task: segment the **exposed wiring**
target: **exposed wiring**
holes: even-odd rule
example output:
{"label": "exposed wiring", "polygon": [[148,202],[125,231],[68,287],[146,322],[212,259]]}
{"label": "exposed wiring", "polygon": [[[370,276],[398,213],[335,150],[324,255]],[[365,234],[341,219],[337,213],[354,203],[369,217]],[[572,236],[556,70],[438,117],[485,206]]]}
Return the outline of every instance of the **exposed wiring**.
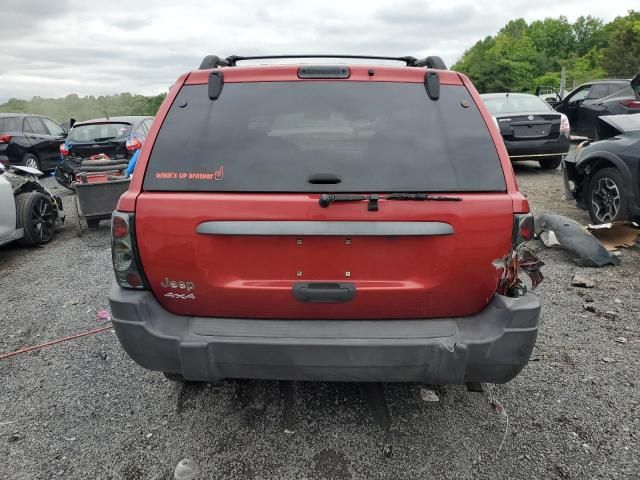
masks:
{"label": "exposed wiring", "polygon": [[109,322],[109,325],[84,332],[65,337],[58,339],[49,341],[44,343],[22,348],[18,350],[11,352],[0,354],[0,360],[15,356],[21,354],[36,350],[49,346],[82,337],[99,333],[103,331],[108,330],[112,328],[111,322]]}

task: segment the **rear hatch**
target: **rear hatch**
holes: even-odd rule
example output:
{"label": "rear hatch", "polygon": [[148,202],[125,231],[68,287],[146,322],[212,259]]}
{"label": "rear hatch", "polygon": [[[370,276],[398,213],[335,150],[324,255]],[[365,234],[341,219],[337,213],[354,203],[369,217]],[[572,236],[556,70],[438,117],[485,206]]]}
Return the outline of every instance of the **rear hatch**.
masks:
{"label": "rear hatch", "polygon": [[541,139],[557,138],[560,133],[560,127],[561,119],[560,114],[548,113],[533,113],[529,114],[511,114],[496,117],[501,133],[504,139],[510,141],[517,141],[521,140],[526,141]]}
{"label": "rear hatch", "polygon": [[[157,300],[174,314],[237,318],[328,319],[424,318],[468,315],[481,311],[494,295],[498,276],[494,261],[503,257],[511,247],[513,208],[494,143],[470,94],[462,85],[442,85],[439,101],[430,100],[422,84],[342,81],[298,81],[292,82],[226,83],[218,100],[209,100],[206,85],[184,85],[162,124],[149,159],[142,190],[136,201],[136,235],[142,267]],[[440,201],[384,200],[390,192],[426,192],[447,197]],[[352,202],[335,202],[324,208],[318,202],[322,195],[361,195]],[[377,211],[373,200],[358,198],[378,194]]]}
{"label": "rear hatch", "polygon": [[69,133],[66,143],[70,156],[79,159],[83,159],[88,158],[94,155],[104,154],[114,159],[119,158],[127,158],[126,142],[131,131],[132,124],[123,122],[98,122],[94,123],[75,124]]}

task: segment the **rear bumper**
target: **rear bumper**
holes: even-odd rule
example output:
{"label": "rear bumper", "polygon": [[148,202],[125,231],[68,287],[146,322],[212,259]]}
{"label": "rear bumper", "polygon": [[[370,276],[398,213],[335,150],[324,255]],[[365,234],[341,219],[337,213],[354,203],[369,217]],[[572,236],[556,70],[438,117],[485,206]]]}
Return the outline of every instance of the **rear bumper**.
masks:
{"label": "rear bumper", "polygon": [[177,316],[164,310],[149,291],[136,291],[123,289],[113,283],[109,297],[115,331],[125,351],[140,365],[148,369],[182,374],[186,379],[212,381],[227,378],[277,379],[284,380],[420,382],[432,384],[460,384],[466,382],[505,383],[515,377],[528,362],[537,337],[540,303],[535,295],[527,294],[519,298],[496,296],[485,309],[476,315],[460,318],[413,320],[277,320],[231,319]]}
{"label": "rear bumper", "polygon": [[515,141],[505,139],[505,145],[509,155],[512,160],[528,160],[526,159],[538,160],[547,157],[562,156],[566,155],[570,148],[570,138],[561,133],[557,138],[552,139],[522,140]]}

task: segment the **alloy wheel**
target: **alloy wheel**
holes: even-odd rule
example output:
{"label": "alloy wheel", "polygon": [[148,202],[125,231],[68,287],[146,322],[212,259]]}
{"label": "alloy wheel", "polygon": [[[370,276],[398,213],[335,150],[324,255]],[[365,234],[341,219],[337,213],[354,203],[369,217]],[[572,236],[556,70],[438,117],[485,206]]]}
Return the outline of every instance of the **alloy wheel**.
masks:
{"label": "alloy wheel", "polygon": [[38,169],[38,164],[37,160],[33,157],[28,157],[25,161],[25,166],[32,168]]}
{"label": "alloy wheel", "polygon": [[55,225],[55,220],[56,214],[50,202],[45,198],[39,198],[33,203],[31,214],[31,221],[35,233],[39,240],[44,243],[51,239],[54,233]]}
{"label": "alloy wheel", "polygon": [[592,192],[592,196],[591,201],[594,208],[594,212],[595,216],[600,223],[605,223],[613,221],[616,217],[620,209],[621,201],[620,192],[616,183],[610,178],[604,177],[599,179],[597,186]]}

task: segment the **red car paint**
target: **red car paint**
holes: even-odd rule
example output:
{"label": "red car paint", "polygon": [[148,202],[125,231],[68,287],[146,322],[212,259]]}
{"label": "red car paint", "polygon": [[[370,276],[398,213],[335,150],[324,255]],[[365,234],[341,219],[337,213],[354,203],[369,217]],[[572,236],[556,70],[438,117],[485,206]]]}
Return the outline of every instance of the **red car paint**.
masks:
{"label": "red car paint", "polygon": [[[462,202],[397,202],[380,200],[380,209],[374,215],[360,204],[346,204],[326,209],[319,207],[317,194],[269,194],[145,192],[142,185],[150,154],[163,120],[183,84],[207,84],[211,70],[183,74],[170,90],[156,117],[143,148],[129,191],[121,197],[117,210],[134,213],[138,247],[142,268],[155,296],[165,309],[175,314],[239,318],[371,319],[449,317],[470,315],[481,311],[494,295],[499,275],[493,261],[503,258],[511,249],[513,214],[529,212],[528,202],[518,190],[511,164],[500,134],[468,78],[455,72],[440,71],[440,82],[445,85],[465,85],[476,103],[489,130],[500,159],[506,186],[504,193],[461,193]],[[283,237],[211,236],[195,234],[199,223],[216,220],[440,221],[452,224],[455,234],[448,236],[418,237]],[[292,284],[301,281],[353,282],[357,287],[357,294],[351,302],[323,304],[298,302],[292,295]],[[368,66],[351,66],[351,77],[334,81],[423,83],[425,70],[419,68]],[[224,82],[315,81],[297,78],[298,66],[223,67]],[[195,299],[191,301],[177,299],[162,285],[168,278],[192,282]],[[375,67],[375,77],[367,72]]]}

